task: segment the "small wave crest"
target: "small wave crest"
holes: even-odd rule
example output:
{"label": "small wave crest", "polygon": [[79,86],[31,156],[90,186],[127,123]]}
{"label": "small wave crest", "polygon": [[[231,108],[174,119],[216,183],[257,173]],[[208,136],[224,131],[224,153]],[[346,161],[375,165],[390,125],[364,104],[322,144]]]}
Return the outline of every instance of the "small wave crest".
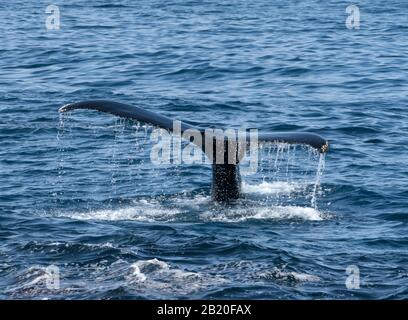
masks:
{"label": "small wave crest", "polygon": [[140,260],[130,265],[129,273],[125,277],[129,286],[144,287],[150,290],[161,292],[161,294],[166,293],[188,294],[210,286],[214,286],[220,283],[228,282],[227,280],[219,276],[212,276],[198,272],[187,271],[171,266],[167,263],[156,258],[148,260]]}

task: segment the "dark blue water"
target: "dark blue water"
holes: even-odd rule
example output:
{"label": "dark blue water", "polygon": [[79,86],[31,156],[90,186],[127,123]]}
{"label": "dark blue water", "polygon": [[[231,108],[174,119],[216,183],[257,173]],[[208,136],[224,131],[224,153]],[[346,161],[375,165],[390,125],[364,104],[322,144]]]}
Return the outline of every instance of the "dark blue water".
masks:
{"label": "dark blue water", "polygon": [[[122,0],[113,5],[108,1],[53,1],[61,10],[61,29],[48,32],[45,26],[47,1],[9,1],[0,3],[0,288],[0,298],[61,299],[141,298],[358,299],[403,299],[408,297],[408,175],[407,164],[408,124],[408,5],[406,1],[359,1],[361,23],[359,31],[345,28],[347,1],[138,1]],[[324,160],[325,170],[316,192],[316,207],[312,204],[319,158],[302,147],[286,149],[268,147],[263,151],[259,173],[244,178],[244,199],[228,207],[211,203],[211,174],[209,165],[154,166],[150,161],[149,128],[138,128],[138,124],[90,111],[75,112],[60,119],[57,109],[64,104],[85,99],[106,99],[124,102],[198,124],[232,128],[253,127],[270,131],[311,131],[330,139],[331,149]],[[360,271],[360,289],[346,287],[346,268],[354,264]],[[50,264],[60,268],[60,287],[48,288],[46,281]]]}

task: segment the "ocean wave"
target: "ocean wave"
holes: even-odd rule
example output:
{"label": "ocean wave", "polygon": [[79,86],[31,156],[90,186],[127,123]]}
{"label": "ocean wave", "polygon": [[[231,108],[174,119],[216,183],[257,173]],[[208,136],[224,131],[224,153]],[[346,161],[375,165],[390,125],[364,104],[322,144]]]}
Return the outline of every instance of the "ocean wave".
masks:
{"label": "ocean wave", "polygon": [[161,292],[161,294],[165,293],[188,294],[207,287],[227,282],[227,280],[219,276],[212,276],[198,272],[193,272],[180,269],[176,267],[172,266],[165,262],[156,258],[148,260],[140,260],[130,265],[129,271],[125,277],[127,281],[128,285],[139,287],[139,288],[146,287],[150,290],[157,290]]}

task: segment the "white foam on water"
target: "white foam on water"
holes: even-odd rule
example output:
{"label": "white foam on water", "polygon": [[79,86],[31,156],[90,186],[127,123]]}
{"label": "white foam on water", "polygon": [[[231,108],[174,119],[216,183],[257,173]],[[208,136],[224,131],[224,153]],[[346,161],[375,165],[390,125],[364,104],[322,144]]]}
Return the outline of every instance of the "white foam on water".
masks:
{"label": "white foam on water", "polygon": [[30,287],[38,285],[45,285],[47,278],[46,268],[44,267],[37,266],[33,266],[28,268],[26,272],[20,276],[21,279],[25,279],[29,280],[28,282],[21,286],[24,287]]}
{"label": "white foam on water", "polygon": [[176,267],[171,266],[165,262],[155,258],[148,260],[140,260],[130,265],[130,272],[125,277],[128,285],[141,289],[145,288],[151,291],[158,291],[166,294],[170,293],[185,294],[191,293],[204,288],[226,282],[227,280],[221,277],[207,275],[197,272],[193,272],[182,270]]}
{"label": "white foam on water", "polygon": [[252,185],[245,182],[242,183],[242,189],[243,193],[249,194],[253,193],[265,195],[285,194],[289,194],[298,190],[302,187],[298,184],[287,182],[280,181],[272,182],[268,182],[264,181],[261,183],[256,185]]}
{"label": "white foam on water", "polygon": [[316,209],[308,207],[292,206],[274,206],[270,207],[237,208],[231,208],[218,213],[214,210],[201,214],[202,219],[207,221],[232,222],[241,222],[249,220],[289,220],[296,219],[312,221],[320,221],[324,219],[324,214]]}
{"label": "white foam on water", "polygon": [[[257,207],[235,207],[216,209],[210,209],[205,211],[199,215],[199,219],[206,222],[210,221],[219,222],[241,222],[249,220],[289,220],[298,219],[308,221],[319,221],[324,220],[326,214],[314,208],[297,206],[272,206],[270,207],[261,206]],[[78,212],[61,214],[60,216],[81,220],[93,220],[116,221],[124,220],[146,222],[171,222],[184,221],[191,213],[185,208],[167,208],[159,206],[154,207],[148,206],[134,206],[125,208],[93,211],[85,212]]]}
{"label": "white foam on water", "polygon": [[169,264],[168,264],[155,258],[148,260],[141,260],[136,262],[131,265],[131,269],[134,271],[131,274],[131,278],[132,282],[145,282],[149,275],[149,279],[155,276],[164,276],[168,279],[172,278],[176,280],[183,280],[187,278],[200,278],[200,274],[198,273],[182,271],[182,270],[175,268],[170,268]]}
{"label": "white foam on water", "polygon": [[[214,204],[210,195],[196,195],[192,197],[183,194],[170,197],[147,198],[134,200],[132,205],[120,208],[95,210],[76,212],[62,212],[54,214],[57,216],[80,220],[93,220],[116,221],[124,220],[146,222],[181,222],[190,221],[240,222],[248,220],[291,220],[295,219],[309,221],[321,221],[328,215],[322,212],[315,206],[308,207],[304,206],[269,204],[265,201],[256,201],[250,200],[250,197],[241,199],[235,204],[230,206],[225,206]],[[243,182],[242,187],[244,195],[257,194],[266,197],[269,195],[278,197],[282,195],[289,195],[306,190],[309,184],[280,181],[269,182],[265,180],[258,184],[251,184]]]}
{"label": "white foam on water", "polygon": [[[321,280],[321,278],[317,276],[309,274],[303,273],[289,272],[289,276],[291,276],[295,278],[297,280],[303,282],[316,282]],[[285,275],[286,277],[286,274]]]}
{"label": "white foam on water", "polygon": [[131,274],[131,282],[144,282],[147,278],[145,274],[144,274],[140,271],[140,267],[136,264],[134,264],[132,265],[133,271]]}
{"label": "white foam on water", "polygon": [[176,216],[183,213],[182,208],[167,208],[154,201],[150,202],[146,200],[138,200],[133,206],[124,208],[114,209],[106,209],[93,211],[83,212],[66,213],[59,215],[70,218],[81,220],[105,220],[112,221],[129,220],[145,222],[165,221],[169,222],[177,220]]}
{"label": "white foam on water", "polygon": [[[290,205],[290,206],[269,205],[265,203],[246,203],[244,198],[241,202],[229,207],[218,205],[214,205],[210,196],[204,196],[200,195],[192,198],[181,196],[166,200],[166,204],[156,199],[147,199],[135,200],[133,205],[127,207],[114,209],[106,209],[80,212],[58,213],[57,216],[80,220],[93,220],[116,221],[124,220],[146,222],[178,222],[195,220],[209,222],[207,221],[224,222],[240,222],[250,220],[290,220],[295,219],[309,221],[322,221],[327,215],[316,208]],[[274,183],[270,184],[265,182],[259,185],[260,190],[268,190],[263,192],[273,193],[273,190],[284,190],[288,191],[295,187],[283,183],[281,187]],[[250,188],[255,188],[258,186],[251,186]],[[193,214],[198,211],[198,215]]]}
{"label": "white foam on water", "polygon": [[202,210],[203,207],[208,207],[212,202],[210,196],[198,195],[192,198],[188,198],[184,196],[179,196],[166,200],[166,204],[162,200],[153,198],[134,200],[132,205],[127,207],[122,208],[95,210],[76,212],[62,212],[54,213],[55,216],[61,217],[65,217],[78,220],[97,220],[116,221],[125,220],[145,222],[171,222],[180,221],[187,217],[191,217],[191,212]]}
{"label": "white foam on water", "polygon": [[281,270],[275,267],[270,271],[261,273],[259,276],[260,278],[268,280],[274,280],[280,282],[291,282],[295,283],[304,282],[316,282],[321,281],[321,278],[317,276],[311,274],[294,272],[292,271],[287,271]]}
{"label": "white foam on water", "polygon": [[36,298],[47,299],[47,296],[72,294],[78,290],[74,288],[65,287],[62,283],[60,288],[59,285],[56,287],[48,287],[48,285],[53,285],[53,280],[50,278],[51,274],[47,271],[47,267],[36,265],[28,268],[16,276],[16,283],[12,286],[5,288],[5,292],[11,294],[12,297],[31,297]]}

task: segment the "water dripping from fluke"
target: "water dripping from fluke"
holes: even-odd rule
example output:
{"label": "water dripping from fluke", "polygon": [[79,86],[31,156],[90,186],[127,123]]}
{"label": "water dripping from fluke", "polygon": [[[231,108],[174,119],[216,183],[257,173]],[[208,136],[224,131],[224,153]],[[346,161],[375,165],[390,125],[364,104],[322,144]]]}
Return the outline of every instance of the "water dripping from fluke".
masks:
{"label": "water dripping from fluke", "polygon": [[321,178],[323,174],[325,167],[325,154],[321,153],[319,156],[318,166],[317,166],[315,183],[314,183],[312,195],[311,200],[311,206],[316,209],[317,209],[317,194],[320,187]]}
{"label": "water dripping from fluke", "polygon": [[[319,161],[311,198],[311,206],[316,209],[316,199],[324,166],[324,154],[328,149],[328,142],[317,134],[297,132],[276,133],[270,132],[262,132],[258,134],[259,143],[269,145],[266,163],[272,164],[272,168],[259,170],[264,173],[263,183],[267,182],[267,172],[273,172],[272,179],[276,181],[280,179],[290,184],[295,176],[301,171],[302,163],[296,160],[297,145],[304,146],[298,150],[304,150],[305,145],[310,154],[311,149],[313,154],[319,154]],[[77,109],[91,109],[115,115],[119,117],[136,121],[136,131],[132,134],[139,139],[141,128],[145,129],[143,145],[148,141],[148,126],[163,128],[172,134],[174,121],[164,116],[136,107],[121,103],[106,101],[84,101],[63,106],[59,111],[63,113]],[[241,198],[243,189],[241,183],[242,179],[239,171],[239,160],[232,164],[225,161],[221,164],[215,162],[213,154],[209,154],[207,146],[199,145],[207,157],[213,159],[212,192],[212,199],[218,203],[229,203]],[[126,143],[125,134],[129,133],[125,130],[126,122],[119,121],[119,125],[115,126],[114,144],[111,150],[112,156],[110,164],[111,172],[111,178],[110,182],[112,189],[110,199],[119,197],[118,182],[124,178],[122,173],[126,171],[116,149],[118,144]],[[196,128],[184,122],[180,122],[182,134],[191,129],[196,129],[205,139],[207,132],[201,128]],[[231,140],[224,140],[227,151]],[[224,153],[224,160],[228,160],[228,155]],[[188,142],[196,144],[195,139]],[[261,158],[261,166],[265,164]],[[154,174],[149,177],[154,180]],[[271,154],[274,149],[276,154]],[[128,159],[126,164],[130,165]]]}

